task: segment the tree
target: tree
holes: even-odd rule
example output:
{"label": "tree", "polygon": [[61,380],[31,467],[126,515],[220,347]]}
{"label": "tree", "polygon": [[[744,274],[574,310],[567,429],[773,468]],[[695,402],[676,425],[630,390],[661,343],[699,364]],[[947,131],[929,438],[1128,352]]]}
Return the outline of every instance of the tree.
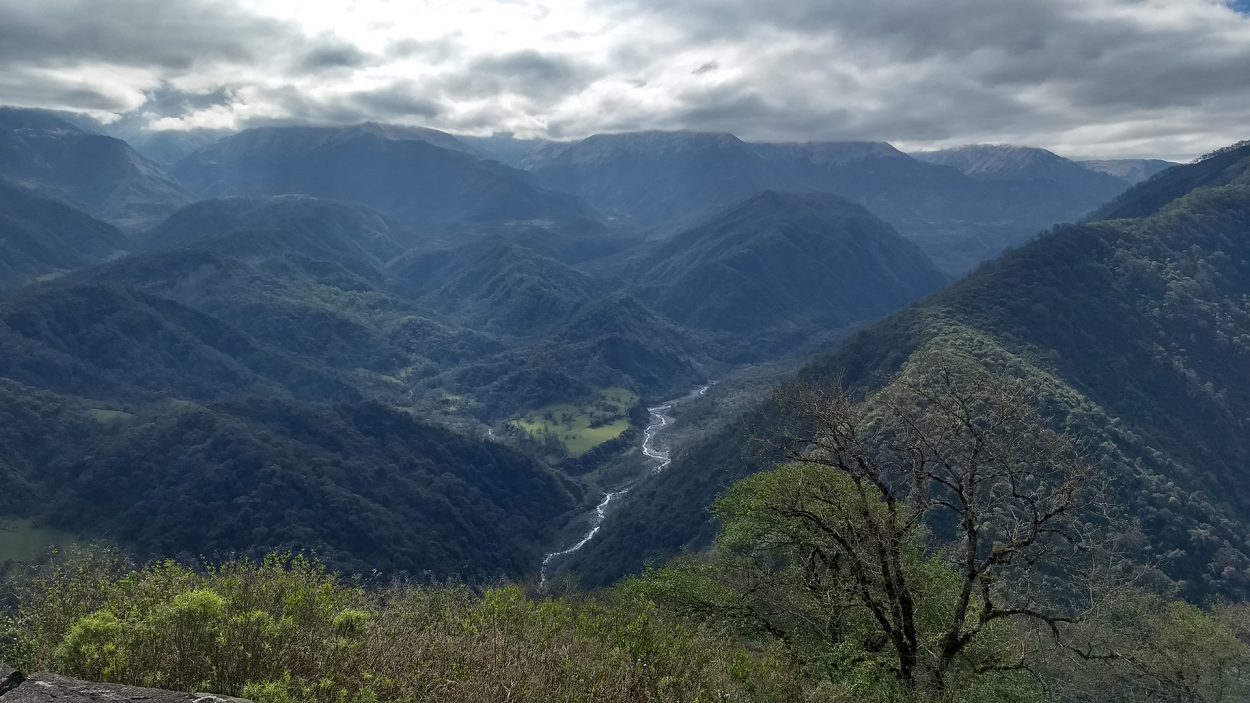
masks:
{"label": "tree", "polygon": [[1087,454],[1044,415],[1046,399],[1038,383],[989,372],[979,365],[934,365],[920,358],[880,392],[860,403],[839,386],[791,385],[775,399],[784,414],[780,427],[762,440],[787,465],[752,477],[730,489],[715,510],[723,525],[714,564],[681,563],[650,581],[653,594],[685,611],[732,617],[788,642],[811,663],[838,669],[838,677],[888,668],[905,695],[921,689],[942,695],[958,672],[965,687],[975,677],[1001,673],[997,680],[1018,682],[1036,652],[1016,632],[1025,622],[1041,623],[1054,641],[1065,643],[1064,632],[1090,604],[1062,585],[1084,582],[1102,544],[1092,515],[1099,512]]}

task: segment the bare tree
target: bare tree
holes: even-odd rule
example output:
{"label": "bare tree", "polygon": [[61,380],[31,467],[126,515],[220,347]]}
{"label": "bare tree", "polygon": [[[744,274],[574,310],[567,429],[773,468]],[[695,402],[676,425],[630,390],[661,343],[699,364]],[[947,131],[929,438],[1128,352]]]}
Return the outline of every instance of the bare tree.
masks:
{"label": "bare tree", "polygon": [[[749,503],[755,519],[754,557],[801,561],[803,587],[831,612],[862,611],[892,657],[894,671],[904,687],[944,691],[954,667],[978,673],[1028,667],[1025,645],[977,647],[986,633],[1008,623],[1025,620],[1042,624],[1057,640],[1085,606],[1073,591],[1064,598],[1057,584],[1073,582],[1073,571],[1083,567],[1102,540],[1088,517],[1096,506],[1088,457],[1043,414],[1044,398],[1036,384],[971,368],[926,368],[900,375],[884,390],[860,404],[839,386],[793,385],[779,392],[776,402],[786,417],[781,430],[763,439],[796,469],[786,484],[771,492],[756,492]],[[934,603],[934,579],[946,584]]]}

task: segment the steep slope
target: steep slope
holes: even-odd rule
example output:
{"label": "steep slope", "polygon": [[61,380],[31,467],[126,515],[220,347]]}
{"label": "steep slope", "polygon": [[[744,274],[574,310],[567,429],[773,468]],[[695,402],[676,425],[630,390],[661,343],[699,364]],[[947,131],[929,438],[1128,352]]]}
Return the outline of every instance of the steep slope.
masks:
{"label": "steep slope", "polygon": [[601,294],[604,288],[593,279],[554,259],[542,255],[509,237],[488,237],[456,249],[410,254],[392,266],[400,287],[434,309],[453,316],[477,328],[521,336],[540,334],[563,322],[587,300]]}
{"label": "steep slope", "polygon": [[0,183],[0,289],[37,278],[55,275],[94,263],[133,248],[133,243],[112,226],[59,202],[35,197],[24,191]]}
{"label": "steep slope", "polygon": [[[1151,218],[1065,226],[1006,256],[925,302],[858,334],[805,372],[807,378],[840,378],[863,391],[876,388],[917,354],[952,364],[986,364],[1040,380],[1062,404],[1058,421],[1101,448],[1099,467],[1109,479],[1126,513],[1140,521],[1144,540],[1131,546],[1148,561],[1155,559],[1192,596],[1250,593],[1250,491],[1244,489],[1250,458],[1250,345],[1250,317],[1243,303],[1250,292],[1250,191],[1245,184],[1221,184],[1209,174],[1217,169],[1234,182],[1250,162],[1237,165],[1221,154],[1221,163],[1177,167],[1158,177],[1186,184],[1201,180],[1212,185],[1176,200]],[[752,457],[742,439],[751,427],[767,433],[775,413],[766,405],[682,453],[669,471],[630,496],[630,509],[591,546],[582,565],[590,581],[604,581],[640,566],[647,559],[705,540],[709,529],[705,511],[716,494],[735,479],[767,464],[768,457]],[[1152,195],[1165,189],[1158,183],[1147,191]]]}
{"label": "steep slope", "polygon": [[704,358],[701,344],[620,290],[621,284],[590,276],[536,250],[550,239],[492,235],[451,250],[415,252],[392,264],[396,287],[426,306],[469,328],[500,335],[507,348],[451,368],[426,382],[430,389],[441,387],[478,398],[486,419],[496,420],[519,411],[590,396],[606,388],[625,388],[652,398],[686,387],[705,376],[695,360]]}
{"label": "steep slope", "polygon": [[40,196],[58,199],[127,230],[138,230],[155,223],[189,200],[185,192],[157,167],[120,140],[86,131],[49,113],[41,111],[0,108],[0,177],[12,184],[31,190]]}
{"label": "steep slope", "polygon": [[208,407],[172,406],[141,413],[119,422],[81,454],[60,457],[37,479],[55,498],[39,511],[53,523],[91,535],[106,534],[149,555],[263,554],[274,549],[302,549],[347,572],[432,573],[456,575],[477,581],[526,574],[553,531],[549,527],[571,502],[557,479],[532,461],[501,446],[460,436],[377,404],[361,403],[325,407],[266,399],[252,399]]}
{"label": "steep slope", "polygon": [[707,380],[705,366],[707,355],[700,340],[668,322],[627,294],[610,294],[586,302],[572,311],[565,324],[552,327],[543,335],[523,345],[449,370],[429,382],[433,385],[475,395],[489,409],[488,417],[494,421],[547,405],[594,397],[603,389],[626,388],[645,398],[664,398]]}
{"label": "steep slope", "polygon": [[361,242],[372,236],[372,231],[339,230],[295,221],[261,230],[243,230],[193,246],[131,258],[82,274],[80,278],[161,296],[226,322],[271,349],[280,350],[295,368],[303,364],[345,375],[358,382],[394,388],[386,392],[397,394],[404,389],[404,379],[437,373],[446,366],[464,363],[503,348],[497,341],[452,323],[393,289],[384,268]]}
{"label": "steep slope", "polygon": [[177,178],[201,197],[214,197],[303,194],[364,205],[417,225],[526,220],[563,220],[591,214],[590,209],[575,197],[538,188],[526,173],[476,156],[470,148],[449,135],[430,130],[366,125],[348,128],[257,128],[226,138],[182,160],[172,171]]}
{"label": "steep slope", "polygon": [[674,320],[695,327],[753,337],[774,336],[781,330],[835,329],[878,318],[938,288],[946,280],[917,247],[861,207],[836,196],[814,193],[799,194],[765,191],[654,247],[637,265],[643,297]]}
{"label": "steep slope", "polygon": [[308,398],[358,398],[358,393],[334,376],[309,367],[297,359],[261,344],[233,326],[169,298],[139,290],[99,284],[68,282],[27,291],[0,303],[0,376],[63,394],[140,402],[162,396],[205,400],[249,392],[283,395],[294,391]]}
{"label": "steep slope", "polygon": [[569,349],[582,364],[597,366],[606,374],[614,372],[624,375],[639,392],[654,397],[666,397],[706,381],[707,377],[700,362],[705,356],[702,345],[687,332],[666,322],[641,303],[625,294],[604,296],[581,307],[548,345],[552,354],[563,356]]}
{"label": "steep slope", "polygon": [[1150,178],[1156,174],[1178,164],[1173,162],[1156,159],[1111,159],[1109,160],[1082,160],[1080,164],[1093,170],[1110,175],[1119,179],[1129,186],[1135,185]]}
{"label": "steep slope", "polygon": [[532,155],[526,165],[547,187],[578,194],[609,216],[647,227],[678,221],[726,204],[777,182],[768,163],[747,144],[733,135],[681,131],[594,135],[574,144],[557,146]]}
{"label": "steep slope", "polygon": [[596,219],[581,218],[569,222],[554,224],[543,223],[507,224],[475,228],[474,234],[484,239],[503,238],[526,247],[535,253],[556,260],[585,272],[600,269],[610,269],[625,256],[639,250],[645,242],[638,232],[627,227],[608,224]]}

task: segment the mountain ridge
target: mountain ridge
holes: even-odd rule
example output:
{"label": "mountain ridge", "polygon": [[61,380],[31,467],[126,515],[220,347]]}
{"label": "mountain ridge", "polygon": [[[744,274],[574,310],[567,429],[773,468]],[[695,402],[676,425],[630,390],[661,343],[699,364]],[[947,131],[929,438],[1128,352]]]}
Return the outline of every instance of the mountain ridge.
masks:
{"label": "mountain ridge", "polygon": [[42,197],[57,199],[128,231],[137,231],[155,223],[190,200],[182,188],[156,165],[140,155],[124,141],[85,130],[50,112],[0,107],[0,176],[11,184],[27,188]]}
{"label": "mountain ridge", "polygon": [[837,196],[820,193],[790,193],[767,189],[731,206],[698,225],[654,246],[634,267],[641,272],[639,283],[664,314],[688,325],[739,334],[760,335],[779,326],[791,326],[808,317],[822,328],[842,327],[889,312],[939,287],[946,280],[918,248],[862,207]]}
{"label": "mountain ridge", "polygon": [[474,151],[443,132],[438,141],[454,140],[455,149],[431,142],[426,132],[418,132],[421,138],[411,138],[412,129],[367,125],[353,128],[271,128],[251,130],[221,140],[183,159],[172,169],[175,176],[201,197],[254,196],[301,194],[360,204],[412,224],[428,225],[526,220],[565,220],[594,214],[588,205],[569,195],[539,188],[525,172],[477,156]]}

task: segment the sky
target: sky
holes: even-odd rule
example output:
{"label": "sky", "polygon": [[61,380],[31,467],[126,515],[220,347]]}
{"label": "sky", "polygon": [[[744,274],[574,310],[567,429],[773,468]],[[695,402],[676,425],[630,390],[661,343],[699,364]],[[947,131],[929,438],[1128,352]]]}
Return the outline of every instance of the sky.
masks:
{"label": "sky", "polygon": [[1250,136],[1250,0],[574,0],[0,0],[0,104],[68,110],[152,130],[231,129],[284,124],[349,124],[368,120],[427,126],[463,134],[574,139],[594,133],[660,129],[730,132],[752,141],[883,140],[909,151],[972,143],[1011,143],[1041,146],[1069,156],[1190,158]]}

